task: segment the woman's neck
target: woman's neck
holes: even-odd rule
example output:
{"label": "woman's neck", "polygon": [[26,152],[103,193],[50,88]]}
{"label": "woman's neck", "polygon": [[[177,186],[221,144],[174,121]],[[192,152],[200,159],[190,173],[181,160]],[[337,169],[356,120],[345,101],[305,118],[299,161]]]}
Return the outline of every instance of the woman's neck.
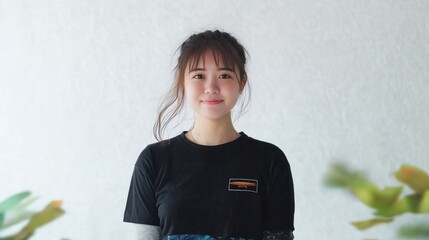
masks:
{"label": "woman's neck", "polygon": [[222,119],[218,120],[200,119],[196,118],[195,120],[194,127],[186,134],[187,138],[195,143],[202,145],[206,145],[210,146],[213,145],[217,145],[229,142],[237,139],[240,135],[235,129],[232,123],[231,118]]}

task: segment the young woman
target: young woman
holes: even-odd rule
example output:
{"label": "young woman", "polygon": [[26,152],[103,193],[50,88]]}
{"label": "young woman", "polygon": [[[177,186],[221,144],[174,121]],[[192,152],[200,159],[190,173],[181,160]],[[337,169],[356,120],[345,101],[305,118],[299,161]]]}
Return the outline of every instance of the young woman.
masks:
{"label": "young woman", "polygon": [[[294,194],[292,177],[289,164],[282,150],[273,144],[254,139],[235,129],[231,117],[231,111],[247,86],[248,79],[245,68],[246,52],[242,45],[228,33],[217,31],[206,31],[190,36],[180,47],[180,54],[176,68],[176,77],[169,95],[161,106],[158,120],[154,126],[154,134],[159,142],[148,145],[140,155],[135,165],[124,216],[124,221],[137,224],[139,239],[150,240],[166,239],[171,240],[215,240],[219,239],[238,240],[262,239],[285,240],[293,239],[294,222]],[[192,128],[171,139],[162,140],[161,136],[167,124],[182,111],[185,100],[194,111],[195,119]]]}

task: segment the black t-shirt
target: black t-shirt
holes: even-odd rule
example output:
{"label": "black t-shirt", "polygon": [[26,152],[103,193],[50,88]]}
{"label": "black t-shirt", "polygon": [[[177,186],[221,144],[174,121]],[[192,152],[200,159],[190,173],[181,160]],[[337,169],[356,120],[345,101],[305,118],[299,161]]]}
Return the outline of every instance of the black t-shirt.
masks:
{"label": "black t-shirt", "polygon": [[294,231],[294,194],[292,177],[289,164],[282,150],[272,144],[254,139],[241,132],[239,138],[224,144],[213,146],[207,146],[195,144],[187,139],[184,132],[169,140],[148,145],[141,153],[135,165],[124,216],[124,221],[128,222],[160,226],[162,238],[171,240],[180,239],[221,239],[236,240],[261,239],[265,233],[279,234]]}

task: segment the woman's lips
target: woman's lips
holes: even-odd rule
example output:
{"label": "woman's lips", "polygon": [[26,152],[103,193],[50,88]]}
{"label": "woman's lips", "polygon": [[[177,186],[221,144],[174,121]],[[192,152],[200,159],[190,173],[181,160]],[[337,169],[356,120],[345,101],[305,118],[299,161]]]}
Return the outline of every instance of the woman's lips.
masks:
{"label": "woman's lips", "polygon": [[220,103],[224,100],[205,100],[207,101],[201,101],[205,104],[210,105],[215,105]]}

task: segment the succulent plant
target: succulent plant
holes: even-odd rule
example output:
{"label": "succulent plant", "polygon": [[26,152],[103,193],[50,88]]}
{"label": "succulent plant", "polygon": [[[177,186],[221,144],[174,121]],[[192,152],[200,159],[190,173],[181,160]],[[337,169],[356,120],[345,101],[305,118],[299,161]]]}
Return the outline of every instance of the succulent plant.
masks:
{"label": "succulent plant", "polygon": [[58,200],[51,201],[44,209],[38,212],[28,210],[27,207],[32,203],[37,200],[37,197],[32,197],[30,191],[24,191],[9,197],[0,203],[0,233],[4,230],[15,225],[28,220],[25,226],[15,234],[5,237],[0,237],[0,240],[24,240],[28,239],[33,235],[37,228],[39,228],[48,223],[56,219],[64,214],[64,210],[61,209],[62,201]]}
{"label": "succulent plant", "polygon": [[[342,188],[348,190],[363,203],[374,210],[373,214],[374,218],[367,220],[350,222],[359,230],[364,230],[379,224],[392,222],[394,218],[405,213],[422,214],[429,214],[429,175],[424,171],[417,167],[405,164],[400,167],[394,174],[397,180],[409,187],[414,193],[401,196],[404,186],[387,187],[382,189],[367,179],[362,172],[349,170],[345,164],[337,163],[332,165],[325,178],[325,182],[328,186]],[[413,224],[402,227],[398,232],[399,237],[429,237],[429,225],[425,224]]]}

